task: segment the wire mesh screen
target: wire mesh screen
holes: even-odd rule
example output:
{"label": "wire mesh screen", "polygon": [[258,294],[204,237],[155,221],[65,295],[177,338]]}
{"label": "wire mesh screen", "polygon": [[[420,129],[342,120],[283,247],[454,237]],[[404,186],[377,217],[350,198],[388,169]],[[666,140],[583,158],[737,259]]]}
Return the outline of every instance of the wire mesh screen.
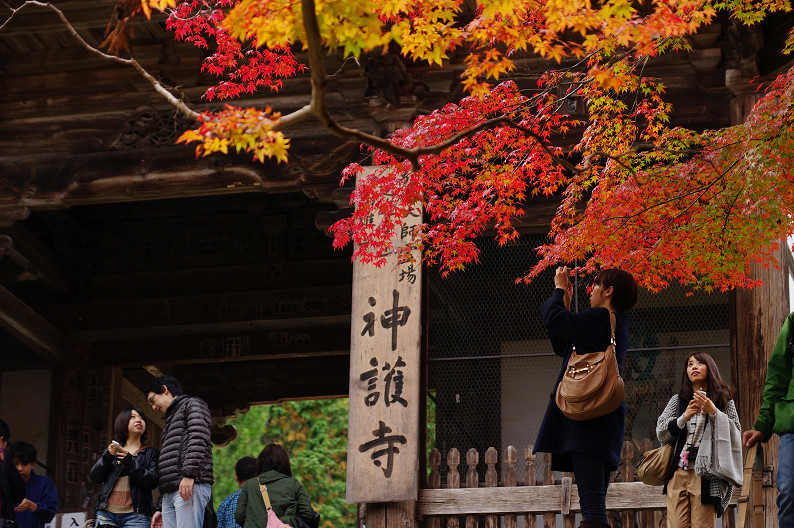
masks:
{"label": "wire mesh screen", "polygon": [[[553,271],[549,269],[529,286],[515,284],[515,279],[525,274],[537,260],[533,249],[544,242],[543,237],[525,237],[514,245],[500,248],[494,240],[480,239],[481,263],[469,267],[466,271],[443,279],[435,272],[429,273],[429,395],[434,421],[428,432],[430,443],[442,453],[442,461],[451,448],[457,448],[463,458],[471,447],[480,453],[479,476],[482,481],[486,467],[482,456],[488,447],[496,448],[502,457],[506,446],[514,445],[519,452],[518,475],[524,475],[523,450],[534,442],[561,364],[561,358],[554,355],[540,316],[540,307],[553,290]],[[725,380],[730,380],[728,295],[724,294],[687,293],[683,288],[672,286],[659,294],[641,291],[638,304],[629,314],[630,345],[624,367],[627,411],[626,440],[650,438],[656,445],[655,422],[668,400],[680,388],[686,357],[695,350],[704,350],[714,357]],[[571,308],[581,310],[589,307],[588,278],[577,282]],[[446,471],[442,462],[441,475],[445,481]],[[538,473],[544,469],[539,462]]]}

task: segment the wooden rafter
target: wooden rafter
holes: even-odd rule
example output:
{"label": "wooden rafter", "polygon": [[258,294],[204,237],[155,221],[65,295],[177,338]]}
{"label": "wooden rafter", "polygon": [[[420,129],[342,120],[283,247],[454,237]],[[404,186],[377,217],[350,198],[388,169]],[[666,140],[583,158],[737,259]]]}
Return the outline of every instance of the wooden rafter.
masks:
{"label": "wooden rafter", "polygon": [[0,325],[26,346],[43,357],[55,363],[64,363],[66,359],[63,350],[66,339],[58,330],[31,308],[5,288],[0,285]]}
{"label": "wooden rafter", "polygon": [[50,288],[63,293],[69,293],[71,289],[69,282],[58,261],[57,257],[39,240],[19,224],[15,224],[14,226],[0,230],[2,234],[9,236],[13,242],[13,246],[8,252],[8,257]]}

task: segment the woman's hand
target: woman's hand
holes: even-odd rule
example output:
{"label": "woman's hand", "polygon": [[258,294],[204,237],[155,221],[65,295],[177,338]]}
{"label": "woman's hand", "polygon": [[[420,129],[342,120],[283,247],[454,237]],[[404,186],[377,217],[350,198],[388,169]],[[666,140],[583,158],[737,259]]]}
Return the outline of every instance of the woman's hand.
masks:
{"label": "woman's hand", "polygon": [[698,403],[694,399],[689,402],[683,414],[684,420],[689,420],[693,416],[699,413],[701,409]]}
{"label": "woman's hand", "polygon": [[700,408],[712,417],[716,415],[717,409],[714,403],[703,393],[698,391],[694,391],[693,401],[696,401]]}
{"label": "woman's hand", "polygon": [[128,453],[124,448],[116,444],[112,443],[107,448],[110,454],[114,456],[120,460],[126,457]]}
{"label": "woman's hand", "polygon": [[554,279],[556,288],[565,290],[564,299],[565,308],[570,310],[570,305],[573,287],[569,280],[570,270],[566,265],[565,267],[558,267]]}

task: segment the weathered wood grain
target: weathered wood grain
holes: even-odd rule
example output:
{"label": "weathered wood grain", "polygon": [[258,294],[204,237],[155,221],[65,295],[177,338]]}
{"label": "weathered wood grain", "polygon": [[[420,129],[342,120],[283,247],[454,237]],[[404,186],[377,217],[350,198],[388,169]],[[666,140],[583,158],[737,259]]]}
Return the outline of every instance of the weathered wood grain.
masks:
{"label": "weathered wood grain", "polygon": [[[417,513],[424,515],[501,514],[511,514],[559,512],[562,499],[562,487],[558,485],[543,485],[539,486],[521,486],[514,488],[501,487],[495,488],[465,488],[457,490],[442,489],[436,490],[424,489],[420,491],[417,503]],[[618,482],[610,484],[607,496],[607,510],[636,510],[660,508],[666,508],[666,500],[661,487],[647,485],[640,482]],[[571,496],[571,511],[579,512],[578,488],[573,484]],[[736,504],[737,495],[735,494],[731,503]]]}

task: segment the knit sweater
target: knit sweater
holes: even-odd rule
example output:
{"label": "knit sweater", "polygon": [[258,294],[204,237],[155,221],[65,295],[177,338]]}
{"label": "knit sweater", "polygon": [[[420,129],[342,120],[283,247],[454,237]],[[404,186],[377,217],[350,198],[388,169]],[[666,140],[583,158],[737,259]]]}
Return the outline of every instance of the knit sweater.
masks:
{"label": "knit sweater", "polygon": [[[657,420],[656,431],[659,441],[663,444],[674,444],[673,460],[677,461],[686,442],[686,428],[679,428],[677,422],[678,417],[682,415],[688,404],[676,394],[672,396],[664,410]],[[728,481],[717,478],[709,478],[703,477],[701,483],[701,501],[705,504],[713,504],[718,517],[722,515],[730,499],[734,487]],[[729,400],[724,410],[718,409],[717,413],[724,412],[737,429],[741,429],[738,416],[733,400]],[[663,494],[667,492],[667,484],[678,466],[674,463],[666,479]]]}

